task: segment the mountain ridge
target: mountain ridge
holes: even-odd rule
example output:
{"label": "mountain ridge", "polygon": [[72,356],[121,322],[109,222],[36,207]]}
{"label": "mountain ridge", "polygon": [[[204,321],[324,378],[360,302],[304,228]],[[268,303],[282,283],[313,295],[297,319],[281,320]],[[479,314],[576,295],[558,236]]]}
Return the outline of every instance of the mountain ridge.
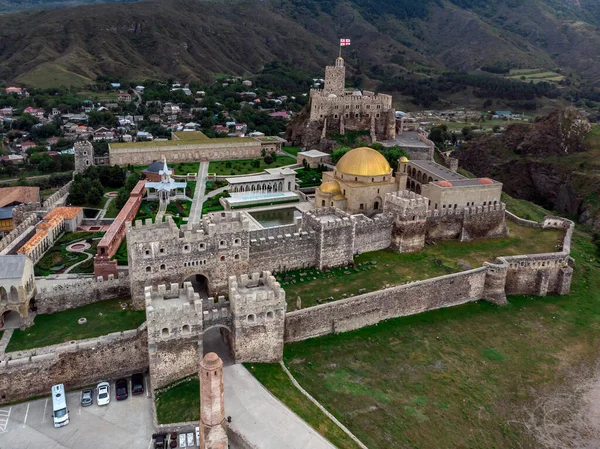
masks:
{"label": "mountain ridge", "polygon": [[512,0],[508,3],[495,1],[485,7],[480,0],[426,0],[426,13],[421,9],[410,9],[406,0],[397,1],[379,10],[364,0],[334,0],[316,1],[282,0],[217,2],[198,0],[147,0],[133,3],[107,3],[56,10],[33,11],[0,16],[0,79],[20,81],[25,84],[35,79],[40,66],[48,74],[70,73],[91,80],[100,75],[131,79],[174,77],[183,81],[210,77],[218,73],[244,74],[257,72],[267,62],[280,59],[319,73],[337,54],[339,37],[351,37],[353,46],[344,50],[351,71],[372,78],[395,76],[409,72],[438,73],[445,70],[474,71],[487,64],[503,64],[516,68],[562,68],[573,72],[591,84],[600,80],[600,61],[596,50],[600,45],[600,32],[596,26],[598,9],[583,0],[576,6],[561,0]]}

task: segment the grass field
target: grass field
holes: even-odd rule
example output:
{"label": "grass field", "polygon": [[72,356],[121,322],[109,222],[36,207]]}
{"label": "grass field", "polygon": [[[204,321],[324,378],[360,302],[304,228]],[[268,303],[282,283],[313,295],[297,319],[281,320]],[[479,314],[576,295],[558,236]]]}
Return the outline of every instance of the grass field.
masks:
{"label": "grass field", "polygon": [[168,386],[159,390],[156,394],[155,402],[158,424],[164,424],[193,421],[198,421],[200,418],[200,388],[198,376],[193,376],[173,386]]}
{"label": "grass field", "polygon": [[59,65],[51,62],[47,62],[38,66],[32,70],[18,77],[17,82],[41,89],[46,89],[63,86],[68,87],[81,87],[89,84],[93,82],[91,79],[67,70]]}
{"label": "grass field", "polygon": [[287,146],[282,148],[282,152],[283,151],[295,157],[298,153],[302,151],[302,150],[300,147],[296,146]]}
{"label": "grass field", "polygon": [[[24,350],[76,340],[95,337],[112,333],[136,328],[145,321],[145,311],[132,310],[130,306],[123,310],[120,303],[131,303],[131,298],[123,297],[95,303],[80,308],[49,314],[36,315],[33,326],[24,330],[15,330],[7,347],[7,352]],[[87,323],[80,325],[77,320],[82,317],[87,318]]]}
{"label": "grass field", "polygon": [[562,75],[554,71],[550,71],[543,69],[512,69],[506,77],[510,79],[518,80],[522,80],[527,82],[531,81],[535,83],[542,81],[551,82],[559,82],[566,78]]}
{"label": "grass field", "polygon": [[[564,398],[574,393],[582,374],[595,370],[600,344],[600,259],[588,233],[576,228],[571,255],[577,261],[570,295],[549,297],[511,296],[507,307],[498,307],[482,301],[388,321],[353,332],[314,339],[285,346],[284,360],[300,384],[358,436],[370,449],[397,448],[538,448],[544,446],[533,439],[527,428],[542,431],[562,425],[566,414],[575,411],[566,406],[544,409],[544,398],[554,394]],[[257,375],[279,397],[293,397],[296,393],[291,387],[274,385],[267,378],[278,375],[279,365],[268,365]],[[528,206],[525,201],[512,200],[508,208],[515,212]],[[547,212],[533,205],[531,215],[539,217]]]}
{"label": "grass field", "polygon": [[541,230],[521,226],[508,222],[511,233],[510,237],[469,242],[447,241],[438,242],[434,245],[427,245],[424,251],[401,254],[388,250],[365,253],[355,257],[355,266],[331,269],[324,272],[314,269],[296,270],[289,272],[275,274],[284,289],[288,298],[302,297],[302,308],[318,305],[318,301],[330,297],[337,300],[356,295],[361,291],[366,292],[378,290],[388,285],[396,285],[410,281],[421,280],[462,271],[460,263],[466,264],[473,268],[480,267],[486,261],[491,261],[498,256],[551,252],[556,251],[556,245],[562,241],[563,231],[551,229]]}
{"label": "grass field", "polygon": [[[209,173],[215,173],[218,175],[240,175],[254,173],[259,173],[263,171],[267,168],[274,168],[288,165],[295,164],[296,160],[287,156],[277,156],[276,160],[271,164],[266,164],[262,158],[256,159],[221,161],[211,161],[209,165]],[[252,164],[253,161],[259,161],[259,164]]]}

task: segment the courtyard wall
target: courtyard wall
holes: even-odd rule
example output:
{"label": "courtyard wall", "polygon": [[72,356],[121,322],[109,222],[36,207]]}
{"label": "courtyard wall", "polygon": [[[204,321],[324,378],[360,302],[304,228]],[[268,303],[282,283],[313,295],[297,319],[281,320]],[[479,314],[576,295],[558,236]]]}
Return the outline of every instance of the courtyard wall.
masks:
{"label": "courtyard wall", "polygon": [[148,369],[147,335],[145,323],[137,329],[116,333],[96,338],[15,353],[7,353],[4,360],[0,363],[0,405],[41,395],[49,395],[52,385],[64,382],[66,389],[73,389],[145,371]]}
{"label": "courtyard wall", "polygon": [[130,290],[130,284],[129,277],[126,272],[121,271],[118,276],[111,275],[105,280],[101,277],[96,278],[92,276],[79,276],[73,279],[60,279],[60,281],[48,279],[41,277],[36,277],[36,290],[35,301],[38,314],[47,314],[80,307],[93,303],[122,296],[129,296]]}

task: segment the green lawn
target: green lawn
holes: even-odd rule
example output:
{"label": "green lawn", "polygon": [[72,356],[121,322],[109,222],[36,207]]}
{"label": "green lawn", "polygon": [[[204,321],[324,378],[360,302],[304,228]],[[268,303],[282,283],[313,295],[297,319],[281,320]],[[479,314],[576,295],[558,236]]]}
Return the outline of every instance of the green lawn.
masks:
{"label": "green lawn", "polygon": [[113,198],[111,202],[109,204],[105,213],[104,218],[116,218],[121,209],[117,208],[116,202],[116,198]]}
{"label": "green lawn", "polygon": [[124,266],[128,265],[128,256],[127,249],[126,238],[124,238],[119,247],[113,258],[117,260],[118,265],[120,265]]}
{"label": "green lawn", "polygon": [[283,151],[295,157],[298,153],[302,151],[302,150],[300,147],[296,146],[287,146],[282,148],[282,152]]}
{"label": "green lawn", "polygon": [[226,191],[214,196],[209,198],[204,201],[202,208],[202,213],[203,215],[207,213],[217,211],[224,210],[223,206],[220,204],[219,199],[223,197],[228,197],[229,193]]}
{"label": "green lawn", "polygon": [[[121,303],[131,303],[131,298],[123,297],[94,303],[83,307],[50,314],[36,315],[33,327],[23,330],[15,330],[8,345],[7,352],[23,350],[56,344],[69,341],[95,337],[121,331],[138,328],[145,320],[145,311],[132,310],[129,306],[125,311],[120,307]],[[80,325],[77,320],[82,317],[87,318],[87,323]]]}
{"label": "green lawn", "polygon": [[155,401],[158,424],[166,424],[193,421],[198,421],[200,418],[200,388],[198,376],[193,376],[173,386],[167,386],[157,391]]}
{"label": "green lawn", "polygon": [[297,297],[301,296],[303,308],[318,304],[317,300],[332,297],[336,300],[356,295],[361,291],[366,292],[378,290],[387,285],[396,285],[410,281],[421,280],[462,271],[459,261],[473,268],[481,267],[484,261],[492,261],[495,257],[534,253],[552,252],[556,250],[556,245],[562,241],[563,231],[552,229],[542,230],[524,227],[508,222],[511,233],[510,237],[466,242],[460,242],[453,240],[438,242],[434,245],[428,245],[420,252],[399,254],[391,250],[376,251],[362,254],[354,258],[355,266],[330,269],[324,272],[314,269],[307,269],[275,274],[284,289],[288,298],[292,298],[294,304]]}
{"label": "green lawn", "polygon": [[[295,159],[287,156],[283,156],[279,155],[274,162],[270,164],[266,164],[263,158],[242,160],[218,161],[211,161],[209,165],[209,173],[215,173],[218,175],[238,175],[254,173],[259,173],[263,171],[267,168],[274,168],[293,164],[297,163]],[[253,164],[252,161],[258,161]]]}
{"label": "green lawn", "polygon": [[292,383],[279,364],[245,364],[246,368],[273,394],[299,416],[339,449],[356,449],[360,447],[318,408],[303,395]]}

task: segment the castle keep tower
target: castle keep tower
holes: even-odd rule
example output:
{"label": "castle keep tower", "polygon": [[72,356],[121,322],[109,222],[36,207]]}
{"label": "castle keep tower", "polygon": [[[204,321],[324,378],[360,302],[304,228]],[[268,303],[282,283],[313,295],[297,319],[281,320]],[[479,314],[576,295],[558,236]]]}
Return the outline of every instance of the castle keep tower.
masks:
{"label": "castle keep tower", "polygon": [[384,213],[388,214],[393,217],[393,225],[390,248],[398,252],[413,252],[422,250],[424,248],[427,222],[427,212],[428,206],[425,198],[412,192],[406,191],[387,194],[384,205]]}
{"label": "castle keep tower", "polygon": [[75,170],[76,173],[80,173],[85,171],[89,166],[94,165],[94,152],[93,145],[88,141],[79,141],[74,144],[74,148]]}
{"label": "castle keep tower", "polygon": [[345,69],[344,62],[343,58],[339,57],[336,59],[335,66],[327,66],[325,71],[325,75],[324,92],[331,94],[340,95],[344,95],[345,85]]}
{"label": "castle keep tower", "polygon": [[200,449],[228,449],[228,440],[225,428],[224,394],[223,375],[223,363],[216,353],[208,353],[203,359],[200,364],[199,379],[200,377],[200,416]]}

